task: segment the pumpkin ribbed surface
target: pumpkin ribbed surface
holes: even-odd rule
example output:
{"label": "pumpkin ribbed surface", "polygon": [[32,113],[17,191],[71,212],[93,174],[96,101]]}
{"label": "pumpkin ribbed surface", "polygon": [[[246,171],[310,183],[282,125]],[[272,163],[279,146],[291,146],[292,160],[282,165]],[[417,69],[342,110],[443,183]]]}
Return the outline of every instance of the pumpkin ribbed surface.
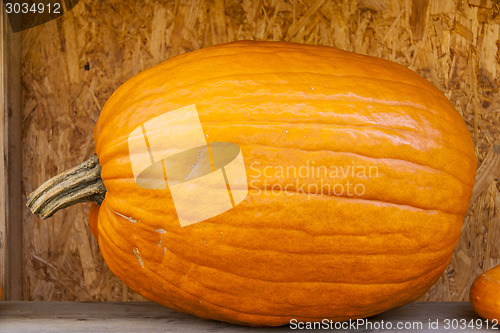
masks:
{"label": "pumpkin ribbed surface", "polygon": [[[237,42],[211,47],[179,56],[140,73],[121,86],[105,104],[95,129],[96,150],[102,169],[101,176],[108,191],[101,206],[92,205],[90,221],[103,255],[111,270],[126,284],[146,297],[169,307],[203,317],[249,325],[282,325],[294,318],[301,320],[342,320],[369,316],[416,300],[438,279],[449,262],[460,233],[474,181],[476,162],[472,141],[461,117],[440,91],[412,71],[391,62],[325,47],[269,42]],[[144,122],[169,111],[195,104],[207,142],[232,142],[240,146],[250,187],[246,198],[234,208],[205,221],[184,227],[180,226],[169,190],[149,190],[138,187],[134,179],[127,141],[129,134]],[[363,187],[362,195],[325,192],[325,186],[339,184],[347,187],[348,182]],[[349,166],[359,168],[376,168],[376,175],[341,172],[333,178],[313,170],[349,170]],[[280,170],[305,166],[312,172],[298,180],[296,174],[276,174]],[[316,186],[320,190],[309,194],[301,188],[303,184]],[[288,186],[288,192],[272,192],[273,186]]]}

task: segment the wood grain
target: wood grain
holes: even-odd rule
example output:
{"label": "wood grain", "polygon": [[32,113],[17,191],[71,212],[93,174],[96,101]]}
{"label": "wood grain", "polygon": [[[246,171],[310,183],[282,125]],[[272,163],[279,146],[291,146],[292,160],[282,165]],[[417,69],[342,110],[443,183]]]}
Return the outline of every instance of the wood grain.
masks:
{"label": "wood grain", "polygon": [[6,14],[2,10],[0,23],[1,29],[1,44],[0,48],[1,58],[1,95],[3,99],[1,107],[0,130],[1,159],[0,164],[0,188],[4,189],[0,194],[0,285],[4,290],[3,298],[10,300],[23,300],[23,270],[22,239],[23,235],[22,224],[22,190],[21,186],[22,172],[22,130],[21,63],[21,37],[19,33],[12,33]]}

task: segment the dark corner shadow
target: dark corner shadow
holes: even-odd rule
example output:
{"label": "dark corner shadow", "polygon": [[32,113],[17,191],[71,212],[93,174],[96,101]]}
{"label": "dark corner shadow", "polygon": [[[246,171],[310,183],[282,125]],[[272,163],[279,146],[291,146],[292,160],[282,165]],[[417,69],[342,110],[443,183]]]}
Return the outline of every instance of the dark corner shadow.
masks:
{"label": "dark corner shadow", "polygon": [[14,33],[40,25],[57,18],[68,12],[75,7],[79,0],[3,0],[3,9],[7,14],[12,30]]}

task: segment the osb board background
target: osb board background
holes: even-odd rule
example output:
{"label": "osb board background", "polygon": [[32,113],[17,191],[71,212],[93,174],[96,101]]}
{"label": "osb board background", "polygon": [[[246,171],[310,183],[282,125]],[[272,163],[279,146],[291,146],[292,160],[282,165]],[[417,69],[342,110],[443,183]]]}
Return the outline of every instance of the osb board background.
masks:
{"label": "osb board background", "polygon": [[[480,167],[473,203],[464,223],[464,230],[452,261],[441,278],[422,299],[433,301],[467,300],[469,287],[478,274],[500,262],[500,194],[498,188],[500,173],[500,101],[498,94],[500,69],[499,62],[500,3],[490,0],[395,1],[387,0],[330,1],[318,0],[237,0],[123,1],[82,0],[71,12],[56,20],[23,32],[22,41],[23,66],[22,71],[24,114],[23,139],[23,190],[26,195],[48,178],[88,158],[94,151],[92,132],[102,106],[115,89],[139,71],[178,54],[215,44],[239,39],[282,40],[304,43],[329,45],[354,52],[382,57],[396,62],[415,70],[440,88],[453,103],[465,120],[474,140]],[[88,205],[79,205],[57,213],[53,218],[45,221],[31,215],[27,208],[24,213],[24,267],[25,299],[30,300],[137,300],[142,298],[122,285],[109,271],[100,254],[96,241],[91,235],[87,221]]]}

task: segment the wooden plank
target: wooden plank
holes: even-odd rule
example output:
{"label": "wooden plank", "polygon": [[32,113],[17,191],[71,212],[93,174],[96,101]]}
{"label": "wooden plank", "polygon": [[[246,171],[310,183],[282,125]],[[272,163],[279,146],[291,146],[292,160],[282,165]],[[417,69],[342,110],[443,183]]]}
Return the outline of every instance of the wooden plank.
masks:
{"label": "wooden plank", "polygon": [[0,281],[3,291],[3,299],[12,300],[21,300],[23,296],[22,253],[22,197],[21,181],[22,173],[22,125],[21,78],[21,33],[12,33],[5,11],[2,10],[0,26],[1,30],[1,44],[0,48],[1,58],[1,91],[3,103],[1,103],[0,132],[0,142],[2,158],[0,162],[0,188],[4,189],[0,194]]}
{"label": "wooden plank", "polygon": [[[0,306],[0,330],[11,332],[152,332],[245,332],[249,331],[272,332],[295,331],[293,325],[270,329],[257,329],[239,326],[220,322],[202,319],[175,311],[150,302],[110,302],[106,303],[90,302],[2,302]],[[370,318],[358,327],[352,327],[336,330],[340,332],[473,332],[488,331],[485,320],[476,315],[468,302],[417,302]],[[467,323],[473,322],[476,326],[463,329],[452,327],[446,330],[446,320],[450,320],[450,326],[453,320],[459,325],[462,319]],[[414,326],[411,328],[396,329],[398,323]],[[437,327],[430,327],[428,323],[437,323]],[[385,329],[378,329],[383,321]],[[421,323],[421,328],[415,323]],[[481,329],[477,323],[481,323]]]}
{"label": "wooden plank", "polygon": [[[7,229],[5,215],[4,213],[0,213],[0,288],[5,289],[6,283],[5,285],[6,275],[6,264],[5,264],[7,256],[5,243],[6,229]],[[6,61],[4,54],[5,45],[4,34],[4,14],[0,14],[0,27],[1,31],[0,38],[0,63],[2,64],[2,68],[0,71],[0,93],[3,101],[6,95],[5,78],[6,74],[4,70]],[[4,147],[4,117],[0,117],[0,156],[5,156]],[[5,162],[3,158],[0,161],[0,189],[5,189],[6,175],[4,171],[5,169]],[[5,207],[5,203],[6,195],[5,191],[0,191],[0,207]],[[0,106],[2,115],[6,114],[5,110],[5,103],[1,103]],[[2,298],[5,299],[5,290],[3,292]]]}

